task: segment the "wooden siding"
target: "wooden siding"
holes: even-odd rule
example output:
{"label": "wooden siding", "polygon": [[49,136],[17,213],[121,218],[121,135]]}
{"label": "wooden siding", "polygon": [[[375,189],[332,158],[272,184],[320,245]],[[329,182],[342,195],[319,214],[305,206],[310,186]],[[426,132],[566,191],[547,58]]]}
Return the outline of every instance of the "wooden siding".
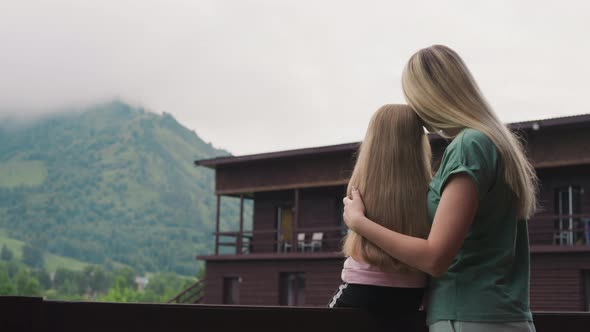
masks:
{"label": "wooden siding", "polygon": [[590,253],[568,253],[558,254],[554,253],[536,254],[531,254],[531,281],[530,285],[531,301],[531,308],[535,311],[585,311],[585,302],[590,299],[584,299],[583,271],[590,271]]}
{"label": "wooden siding", "polygon": [[581,127],[574,126],[557,128],[543,129],[536,131],[528,131],[526,137],[526,145],[529,156],[537,168],[554,167],[576,164],[590,164],[590,125],[586,124],[585,126]]}
{"label": "wooden siding", "polygon": [[[306,276],[306,306],[325,306],[339,284],[343,258],[303,259],[282,260],[278,258],[261,260],[231,260],[207,261],[206,267],[205,304],[222,304],[222,283],[224,277],[242,277],[242,282],[240,286],[240,304],[249,305],[279,305],[279,276],[281,272],[304,272]],[[570,253],[531,253],[531,282],[530,297],[532,311],[585,311],[585,303],[590,300],[584,298],[583,271],[590,271],[590,252]]]}
{"label": "wooden siding", "polygon": [[330,259],[270,260],[246,261],[208,261],[206,267],[206,279],[204,303],[211,304],[222,304],[222,285],[224,277],[241,277],[239,293],[240,305],[279,305],[279,283],[280,273],[287,272],[304,272],[306,281],[305,288],[305,306],[326,306],[340,283],[340,273],[344,258],[334,258]]}
{"label": "wooden siding", "polygon": [[220,194],[229,194],[250,193],[264,191],[270,191],[291,188],[317,187],[342,184],[346,184],[354,166],[354,159],[352,151],[346,152],[331,153],[324,155],[308,157],[287,158],[241,165],[237,167],[219,167],[216,171],[216,192]]}
{"label": "wooden siding", "polygon": [[535,216],[529,224],[529,227],[531,244],[548,245],[553,244],[553,233],[555,229],[554,220],[550,219],[543,219],[543,217],[556,215],[555,196],[555,190],[562,187],[573,186],[579,186],[585,191],[581,196],[581,209],[580,214],[590,216],[590,166],[582,165],[555,168],[541,169],[537,170],[537,174],[539,178],[540,188],[538,196],[540,208]]}

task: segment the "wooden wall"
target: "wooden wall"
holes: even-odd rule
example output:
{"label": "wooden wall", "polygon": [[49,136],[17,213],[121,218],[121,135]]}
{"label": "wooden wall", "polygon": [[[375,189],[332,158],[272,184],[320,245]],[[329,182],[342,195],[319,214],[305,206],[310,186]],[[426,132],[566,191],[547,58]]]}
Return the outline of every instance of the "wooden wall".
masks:
{"label": "wooden wall", "polygon": [[590,271],[590,252],[580,253],[536,253],[531,256],[531,308],[535,311],[584,311],[585,301],[590,301],[590,299],[584,299],[583,271]]}
{"label": "wooden wall", "polygon": [[344,258],[335,259],[261,260],[208,261],[206,267],[205,299],[203,303],[212,304],[222,304],[223,277],[242,277],[239,296],[241,305],[279,305],[279,280],[281,272],[304,272],[306,280],[305,291],[305,306],[326,306],[340,283],[340,274]]}
{"label": "wooden wall", "polygon": [[581,197],[581,214],[590,215],[590,166],[586,165],[580,166],[571,166],[555,168],[546,168],[537,170],[540,184],[539,199],[540,208],[535,217],[541,217],[532,219],[529,224],[529,229],[531,244],[553,244],[554,220],[550,219],[541,219],[545,216],[551,216],[555,215],[555,189],[562,187],[566,187],[570,185],[579,186],[585,190]]}
{"label": "wooden wall", "polygon": [[330,153],[320,155],[275,159],[266,160],[258,162],[240,164],[235,166],[217,167],[216,172],[216,192],[223,194],[248,193],[289,188],[296,188],[342,184],[346,183],[354,166],[354,150]]}
{"label": "wooden wall", "polygon": [[[242,277],[242,282],[240,286],[240,304],[249,305],[279,305],[279,277],[281,272],[306,272],[306,299],[305,304],[311,306],[325,306],[339,284],[343,259],[313,259],[285,260],[277,259],[275,260],[245,260],[223,261],[208,261],[206,267],[205,304],[222,304],[223,277]],[[590,252],[573,253],[532,253],[531,258],[531,282],[530,297],[532,311],[583,311],[588,300],[584,298],[583,271],[590,271]]]}
{"label": "wooden wall", "polygon": [[538,131],[527,131],[525,136],[526,138],[526,146],[529,156],[534,163],[536,167],[548,167],[576,163],[590,163],[590,125],[586,124],[585,126],[572,126],[556,128],[542,128]]}

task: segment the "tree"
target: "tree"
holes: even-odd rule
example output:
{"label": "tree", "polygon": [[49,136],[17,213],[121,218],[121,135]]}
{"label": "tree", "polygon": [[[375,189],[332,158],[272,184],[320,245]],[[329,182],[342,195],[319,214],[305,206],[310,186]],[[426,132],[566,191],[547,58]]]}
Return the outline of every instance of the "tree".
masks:
{"label": "tree", "polygon": [[1,274],[0,272],[0,295],[15,295],[15,290],[9,278],[8,277],[7,273],[2,272]]}
{"label": "tree", "polygon": [[23,262],[27,265],[31,267],[42,268],[44,265],[43,251],[39,247],[30,245],[25,245],[22,249],[22,256]]}
{"label": "tree", "polygon": [[170,272],[166,272],[157,274],[151,277],[143,295],[142,301],[157,302],[166,302],[181,292],[181,291],[194,284],[196,280],[192,278],[186,278]]}
{"label": "tree", "polygon": [[91,288],[96,292],[102,293],[107,291],[111,283],[111,278],[107,272],[100,266],[96,266],[93,272],[90,284]]}
{"label": "tree", "polygon": [[0,252],[0,259],[6,261],[10,261],[12,260],[14,256],[12,251],[10,249],[9,250],[5,244],[4,244]]}
{"label": "tree", "polygon": [[21,296],[40,296],[41,294],[40,284],[36,278],[32,277],[24,270],[20,271],[15,278],[16,289],[16,293]]}
{"label": "tree", "polygon": [[44,269],[37,269],[39,270],[35,270],[31,273],[39,282],[40,286],[44,289],[50,289],[52,285],[51,279],[49,273]]}
{"label": "tree", "polygon": [[130,268],[127,267],[115,270],[115,279],[118,280],[120,276],[122,284],[127,288],[134,289],[136,289],[135,277],[136,275],[134,270]]}
{"label": "tree", "polygon": [[84,282],[86,286],[91,292],[98,293],[106,293],[108,290],[112,280],[111,276],[100,266],[94,265],[90,265],[85,267],[83,271],[84,277]]}
{"label": "tree", "polygon": [[123,276],[116,276],[115,286],[111,287],[106,295],[97,297],[99,301],[114,302],[137,302],[140,297],[139,293],[126,286],[127,282]]}

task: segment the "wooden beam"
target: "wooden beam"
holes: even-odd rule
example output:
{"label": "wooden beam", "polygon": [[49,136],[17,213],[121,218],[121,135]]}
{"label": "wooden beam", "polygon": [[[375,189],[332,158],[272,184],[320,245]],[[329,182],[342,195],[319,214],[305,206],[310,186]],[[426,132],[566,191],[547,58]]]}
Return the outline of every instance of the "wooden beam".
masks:
{"label": "wooden beam", "polygon": [[297,252],[298,250],[298,239],[297,239],[299,219],[300,199],[300,191],[297,187],[294,191],[294,201],[292,227],[292,251]]}
{"label": "wooden beam", "polygon": [[273,191],[288,190],[308,188],[327,187],[336,186],[347,185],[350,179],[340,179],[340,180],[297,183],[281,185],[264,186],[252,187],[248,187],[216,190],[216,194],[225,195],[232,195],[248,193]]}
{"label": "wooden beam", "polygon": [[583,157],[575,159],[562,159],[554,161],[552,160],[545,161],[541,161],[535,162],[533,159],[533,164],[534,168],[538,169],[549,168],[559,167],[572,166],[583,165],[590,164],[590,158],[586,157]]}
{"label": "wooden beam", "polygon": [[240,205],[239,226],[239,232],[237,240],[237,254],[242,254],[243,236],[243,221],[244,200],[244,196],[242,193],[240,196]]}
{"label": "wooden beam", "polygon": [[215,243],[215,255],[219,255],[219,241],[220,221],[220,206],[221,196],[217,194],[217,198],[216,217],[216,224]]}

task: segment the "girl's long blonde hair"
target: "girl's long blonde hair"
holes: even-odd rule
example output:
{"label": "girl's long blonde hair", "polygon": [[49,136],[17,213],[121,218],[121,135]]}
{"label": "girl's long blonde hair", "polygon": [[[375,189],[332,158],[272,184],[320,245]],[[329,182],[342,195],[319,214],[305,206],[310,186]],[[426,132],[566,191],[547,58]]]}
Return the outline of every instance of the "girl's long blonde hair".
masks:
{"label": "girl's long blonde hair", "polygon": [[480,131],[488,137],[496,146],[503,162],[504,179],[516,196],[516,207],[519,218],[525,219],[530,217],[536,209],[537,178],[534,169],[526,157],[521,142],[498,118],[483,96],[469,70],[458,54],[448,47],[440,45],[435,45],[420,50],[411,57],[403,71],[402,80],[402,85],[406,100],[413,109],[424,121],[428,129],[437,131],[444,137],[451,138],[458,134],[462,128],[472,128]]}
{"label": "girl's long blonde hair", "polygon": [[[370,122],[365,138],[360,146],[356,163],[346,192],[351,196],[352,187],[358,188],[366,208],[366,215],[372,220],[392,230],[412,236],[426,238],[430,228],[427,215],[426,198],[429,183],[431,179],[431,153],[429,141],[424,131],[422,121],[408,105],[384,105],[374,114]],[[386,270],[408,270],[407,266],[390,256],[381,249],[353,231],[349,231],[343,246],[343,254]]]}

